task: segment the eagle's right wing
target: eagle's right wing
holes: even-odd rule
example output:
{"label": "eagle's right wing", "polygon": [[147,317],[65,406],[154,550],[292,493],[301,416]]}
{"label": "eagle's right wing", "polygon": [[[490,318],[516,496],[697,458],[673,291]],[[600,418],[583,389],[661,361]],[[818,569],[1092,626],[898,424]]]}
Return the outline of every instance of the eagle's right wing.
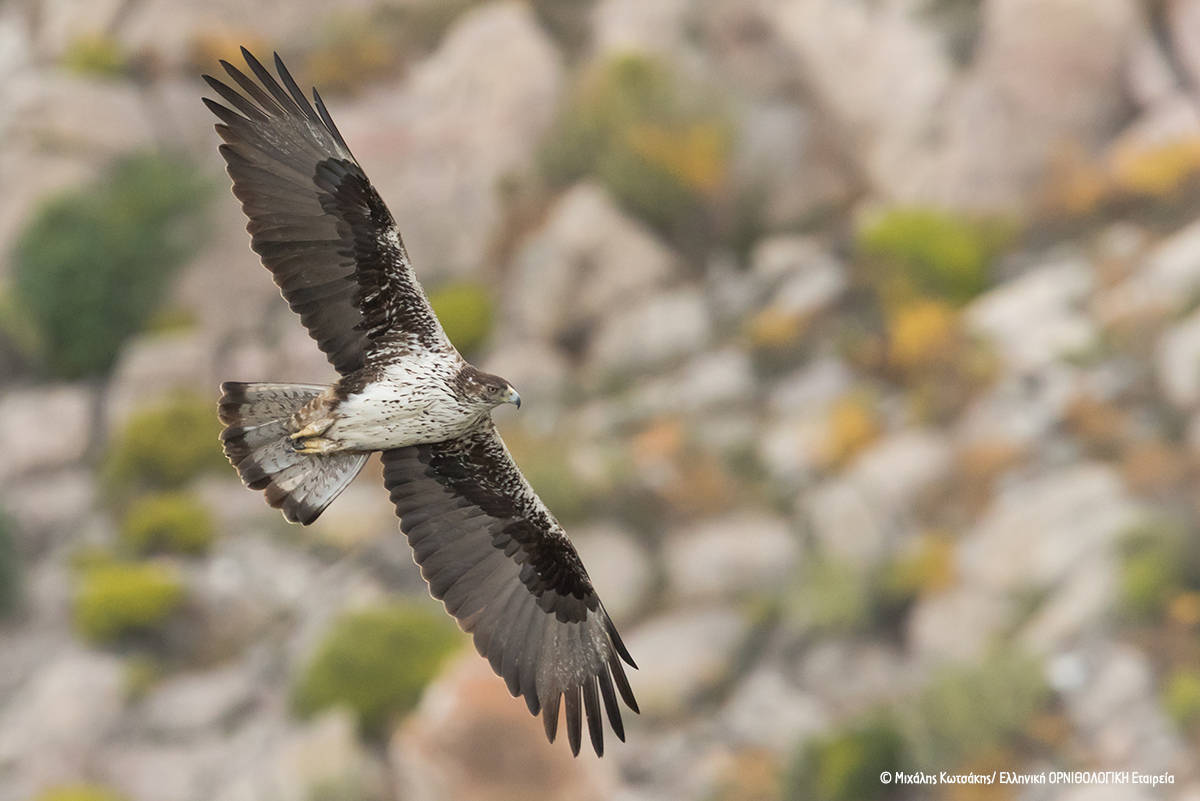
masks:
{"label": "eagle's right wing", "polygon": [[354,158],[315,89],[311,106],[277,55],[274,62],[283,86],[244,47],[241,52],[259,84],[225,61],[220,62],[241,92],[205,74],[204,79],[232,109],[205,97],[206,106],[222,121],[215,126],[225,143],[219,148],[247,217],[252,249],[260,256],[284,296],[338,372],[344,375],[359,370],[380,342],[407,349],[453,351],[415,276],[392,215]]}
{"label": "eagle's right wing", "polygon": [[621,661],[636,667],[596,594],[573,546],[524,478],[487,417],[472,433],[446,442],[383,451],[384,481],[430,591],[472,636],[477,650],[506,681],[511,695],[523,695],[532,714],[541,713],[547,737],[552,743],[557,731],[560,701],[565,701],[566,728],[573,753],[578,754],[581,736],[581,711],[585,713],[592,744],[597,754],[603,754],[602,702],[616,736],[625,740],[617,694],[636,712],[637,706]]}

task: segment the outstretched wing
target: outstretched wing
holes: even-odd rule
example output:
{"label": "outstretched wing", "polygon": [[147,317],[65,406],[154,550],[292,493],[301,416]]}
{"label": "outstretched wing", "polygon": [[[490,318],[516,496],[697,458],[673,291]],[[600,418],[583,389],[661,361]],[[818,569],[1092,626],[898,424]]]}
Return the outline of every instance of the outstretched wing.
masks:
{"label": "outstretched wing", "polygon": [[592,744],[598,755],[603,753],[602,701],[617,738],[625,740],[617,694],[636,712],[637,706],[620,660],[635,666],[594,590],[574,547],[520,472],[487,417],[471,434],[444,442],[384,451],[384,481],[433,597],[440,599],[466,632],[472,632],[476,649],[506,682],[512,695],[523,695],[532,714],[541,713],[547,737],[553,743],[557,730],[560,701],[564,701],[567,730],[572,752],[578,755],[581,735],[581,710],[585,713]]}
{"label": "outstretched wing", "polygon": [[282,85],[243,47],[242,54],[258,83],[225,61],[220,62],[240,91],[205,74],[204,79],[229,106],[204,98],[204,102],[222,122],[215,127],[225,143],[219,148],[247,217],[252,249],[260,256],[284,296],[338,372],[344,375],[362,368],[370,355],[386,343],[391,348],[453,351],[415,276],[392,216],[354,158],[314,88],[312,107],[276,54],[274,63]]}

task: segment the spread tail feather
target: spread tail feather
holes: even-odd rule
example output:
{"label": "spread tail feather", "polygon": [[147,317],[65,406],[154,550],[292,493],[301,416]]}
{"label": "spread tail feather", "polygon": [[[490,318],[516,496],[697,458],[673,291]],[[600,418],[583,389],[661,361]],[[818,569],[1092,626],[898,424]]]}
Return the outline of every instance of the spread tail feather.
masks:
{"label": "spread tail feather", "polygon": [[289,424],[292,416],[327,388],[321,385],[225,382],[221,387],[223,394],[219,404],[219,418],[226,427],[221,435],[225,453],[243,480],[251,489],[262,490],[269,505],[281,510],[287,520],[306,525],[313,522],[361,470],[370,454],[363,452],[350,452],[316,455],[297,454],[290,449]]}

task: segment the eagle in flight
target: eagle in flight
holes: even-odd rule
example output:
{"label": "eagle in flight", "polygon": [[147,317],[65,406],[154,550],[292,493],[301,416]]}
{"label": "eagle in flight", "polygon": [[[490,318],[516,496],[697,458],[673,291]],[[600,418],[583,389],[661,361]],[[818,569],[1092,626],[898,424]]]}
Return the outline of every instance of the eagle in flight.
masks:
{"label": "eagle in flight", "polygon": [[372,451],[382,451],[385,485],[432,596],[442,601],[514,696],[523,695],[531,714],[541,714],[547,738],[554,742],[562,703],[572,753],[580,752],[582,712],[596,753],[603,755],[602,703],[617,738],[625,739],[618,696],[635,712],[639,711],[621,660],[636,668],[563,529],[523,477],[493,425],[491,410],[504,403],[521,404],[509,382],[469,365],[449,341],[416,278],[393,217],[348,148],[315,88],[311,105],[276,54],[277,79],[244,47],[241,52],[256,81],[224,60],[220,62],[235,87],[208,76],[203,78],[227,105],[205,98],[206,106],[220,119],[221,153],[248,222],[251,244],[282,294],[341,377],[334,385],[225,382],[219,407],[224,451],[245,483],[292,522],[311,524],[360,471]]}

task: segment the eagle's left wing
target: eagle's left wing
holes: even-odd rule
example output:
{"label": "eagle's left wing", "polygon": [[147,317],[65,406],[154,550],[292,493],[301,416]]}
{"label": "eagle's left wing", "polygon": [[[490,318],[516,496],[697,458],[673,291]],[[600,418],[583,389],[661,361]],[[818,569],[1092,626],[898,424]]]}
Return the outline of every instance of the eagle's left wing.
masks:
{"label": "eagle's left wing", "polygon": [[279,81],[244,47],[241,52],[257,82],[230,64],[220,62],[237,89],[205,74],[205,81],[229,106],[204,98],[206,105],[222,122],[215,127],[225,143],[219,148],[233,182],[233,194],[242,202],[253,249],[271,273],[283,296],[341,375],[357,372],[381,345],[449,352],[453,351],[416,278],[393,217],[348,148],[315,88],[311,105],[277,54],[274,61]]}
{"label": "eagle's left wing", "polygon": [[560,700],[564,701],[568,736],[573,753],[578,754],[581,735],[581,703],[595,751],[603,754],[602,701],[615,734],[625,740],[617,693],[635,713],[638,708],[620,660],[635,666],[592,586],[574,547],[520,472],[490,421],[486,417],[476,429],[459,439],[383,452],[384,478],[406,534],[433,596],[442,601],[464,630],[473,634],[476,649],[506,681],[511,695],[523,695],[532,714],[541,714],[548,739],[555,740]]}

